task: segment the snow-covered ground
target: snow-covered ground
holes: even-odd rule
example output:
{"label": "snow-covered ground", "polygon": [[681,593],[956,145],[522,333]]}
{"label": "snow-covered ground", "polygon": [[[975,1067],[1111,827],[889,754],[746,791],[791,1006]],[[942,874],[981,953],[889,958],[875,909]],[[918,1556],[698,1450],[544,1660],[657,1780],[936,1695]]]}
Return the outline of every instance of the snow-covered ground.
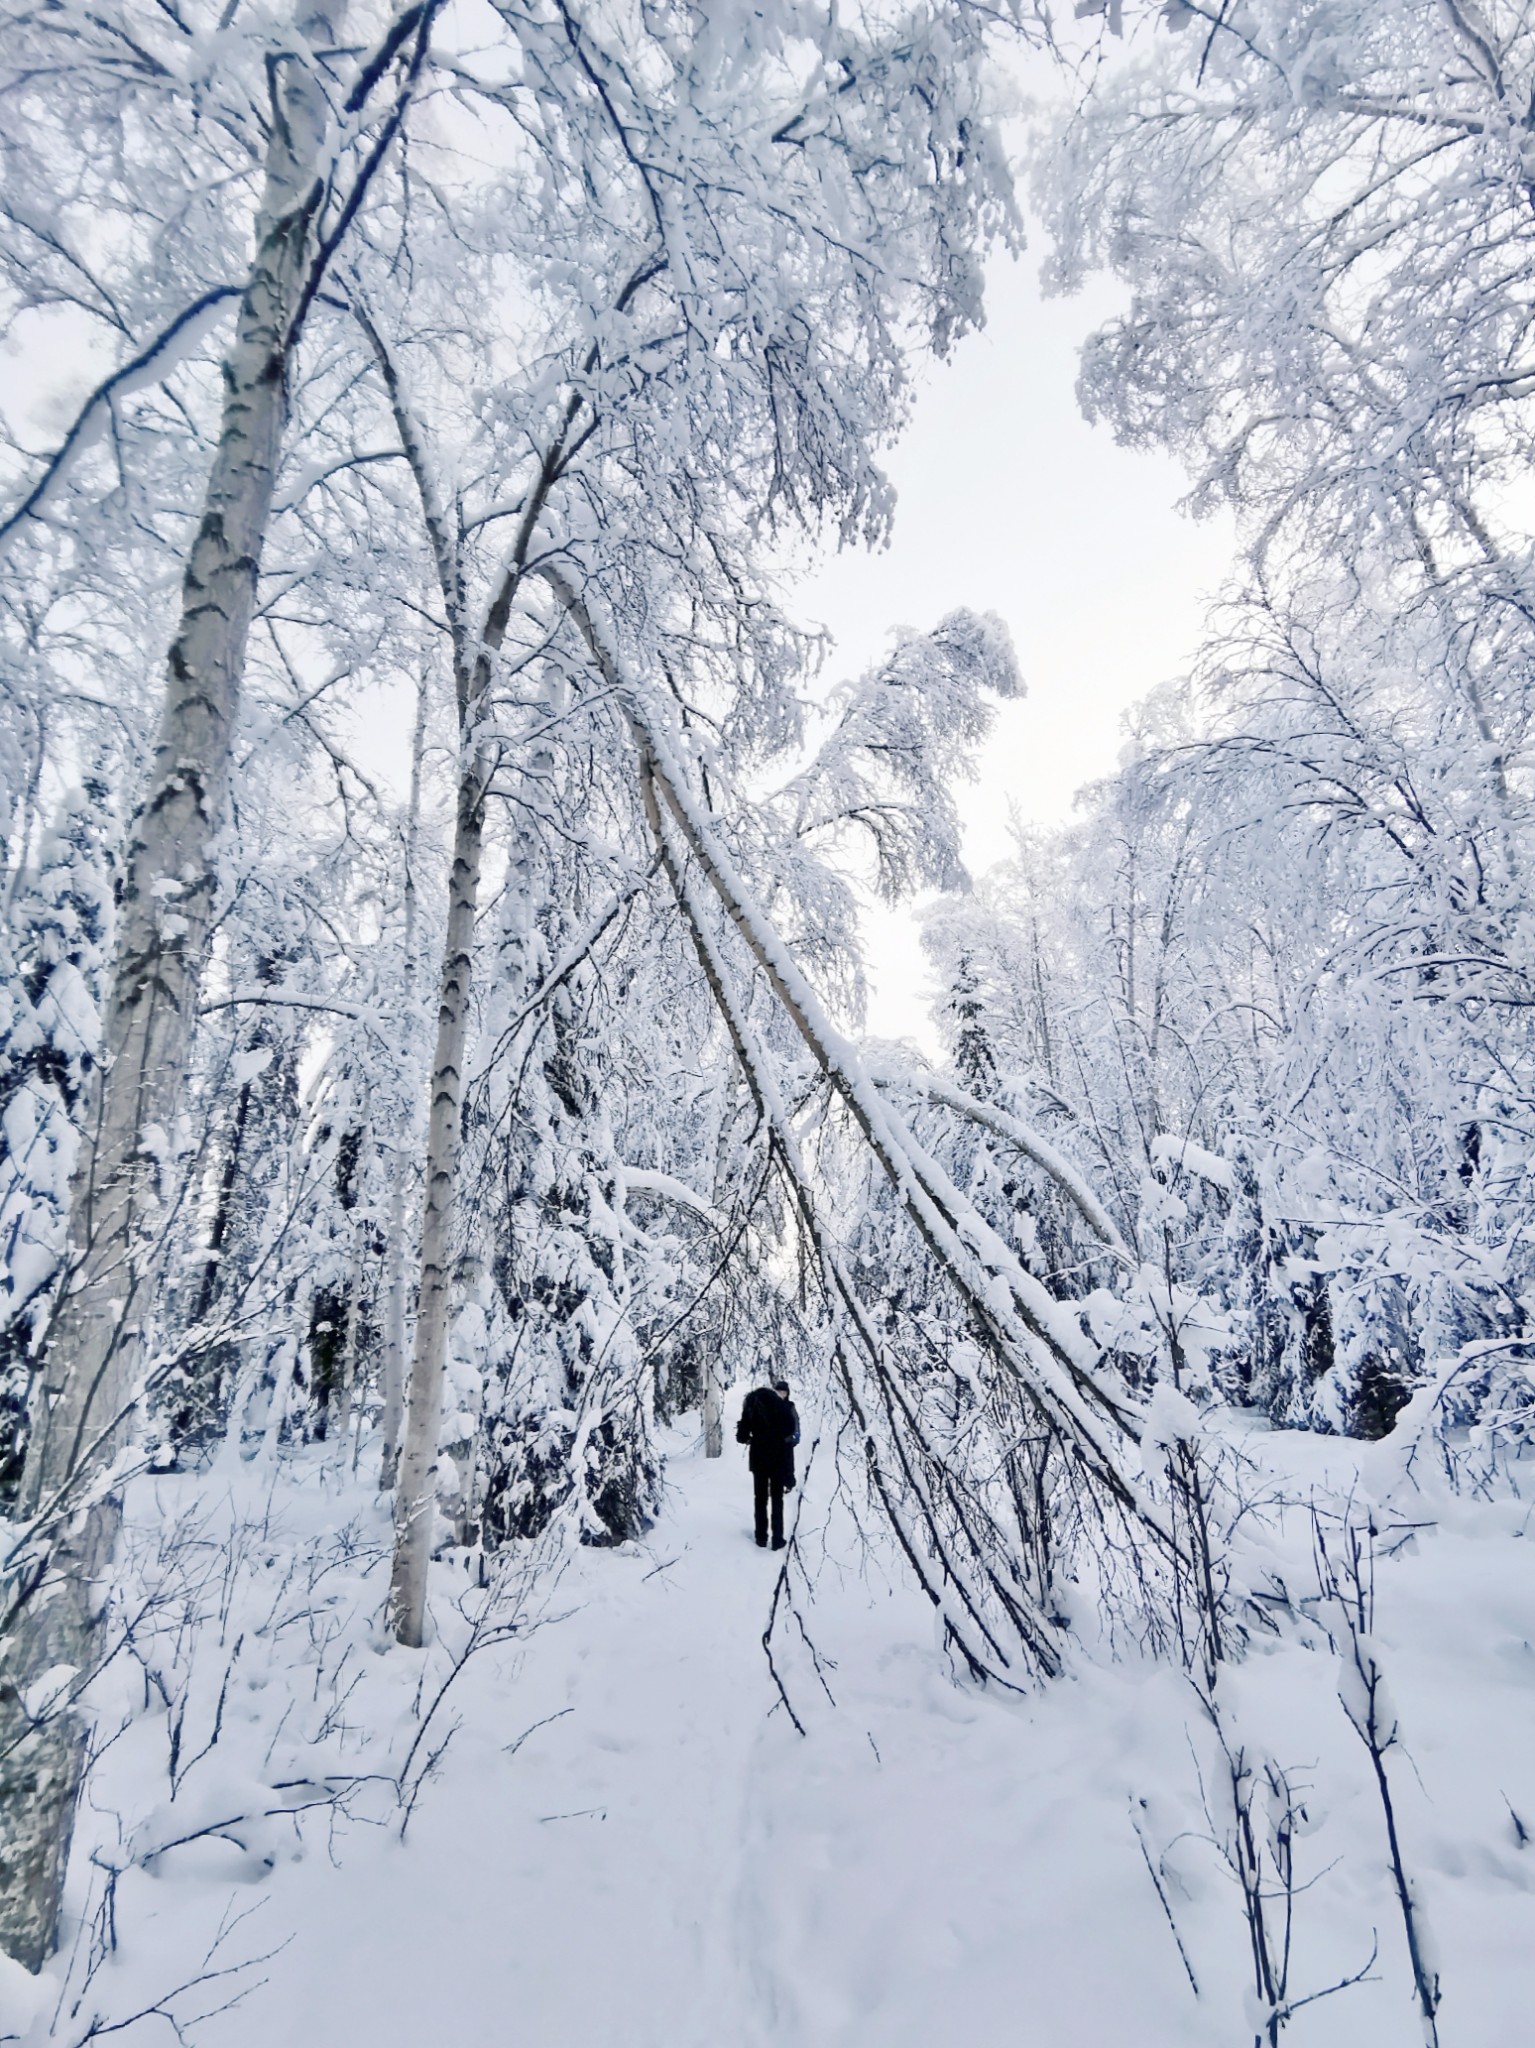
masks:
{"label": "snow-covered ground", "polygon": [[[754,1547],[743,1452],[709,1462],[683,1433],[670,1442],[668,1513],[647,1543],[619,1553],[574,1552],[523,1608],[517,1636],[481,1650],[462,1668],[417,1753],[416,1767],[453,1730],[400,1839],[400,1808],[388,1787],[363,1785],[338,1822],[322,1806],[298,1823],[266,1812],[328,1772],[399,1767],[445,1652],[382,1654],[370,1619],[381,1593],[382,1511],[359,1489],[345,1546],[325,1552],[341,1483],[317,1461],[260,1522],[245,1503],[251,1572],[298,1550],[269,1605],[227,1627],[186,1716],[207,1731],[226,1670],[220,1742],[191,1768],[175,1800],[153,1785],[150,1761],[165,1754],[163,1707],[140,1700],[95,1775],[72,1882],[76,1906],[100,1900],[113,1843],[141,1852],[230,1814],[263,1811],[265,1833],[244,1824],[166,1849],[146,1869],[118,1849],[116,1948],[85,1985],[89,1938],[72,1949],[74,1976],[2,1986],[29,2039],[74,2041],[162,2001],[118,2038],[171,2039],[167,2015],[183,2020],[244,1994],[188,2036],[213,2048],[1242,2048],[1251,2040],[1247,1935],[1236,1889],[1207,1837],[1222,1827],[1210,1731],[1188,1682],[1164,1665],[1079,1659],[1066,1679],[1015,1698],[955,1684],[920,1602],[842,1507],[830,1505],[829,1457],[814,1459],[773,1642],[801,1735],[772,1679],[761,1643],[781,1559]],[[1535,1550],[1530,1511],[1514,1499],[1399,1502],[1396,1518],[1434,1523],[1381,1559],[1375,1641],[1401,1716],[1404,1749],[1388,1759],[1406,1862],[1442,1975],[1444,2048],[1512,2048],[1535,2038]],[[1282,2039],[1298,2048],[1403,2048],[1421,2037],[1369,1759],[1337,1697],[1338,1664],[1321,1633],[1258,1647],[1221,1679],[1231,1731],[1305,1783],[1309,1830],[1298,1844],[1292,1998],[1356,1973],[1379,1947],[1367,1980],[1297,2011]],[[1358,1449],[1319,1439],[1252,1433],[1246,1447],[1295,1491],[1347,1491]],[[1300,1571],[1309,1545],[1294,1514],[1261,1539]],[[462,1644],[452,1567],[435,1589],[445,1645]],[[1149,1856],[1200,1990],[1196,1998],[1148,1869]],[[223,1928],[201,1987],[177,1995]]]}

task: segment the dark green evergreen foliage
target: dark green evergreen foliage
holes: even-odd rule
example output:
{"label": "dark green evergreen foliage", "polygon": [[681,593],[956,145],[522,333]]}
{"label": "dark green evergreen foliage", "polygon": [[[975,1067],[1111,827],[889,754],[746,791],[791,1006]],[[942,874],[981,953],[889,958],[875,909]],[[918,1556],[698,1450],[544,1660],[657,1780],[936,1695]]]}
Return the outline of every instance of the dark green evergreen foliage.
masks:
{"label": "dark green evergreen foliage", "polygon": [[650,1446],[641,1416],[611,1406],[588,1438],[584,1451],[586,1471],[584,1483],[597,1525],[584,1539],[597,1547],[613,1546],[645,1535],[657,1520],[661,1483],[661,1461]]}
{"label": "dark green evergreen foliage", "polygon": [[[293,1152],[300,1140],[297,1065],[300,1047],[296,1034],[276,1020],[281,1014],[264,1008],[234,1046],[223,1050],[224,1071],[240,1079],[226,1118],[215,1124],[205,1182],[211,1203],[195,1284],[181,1290],[178,1302],[183,1339],[178,1357],[156,1392],[156,1407],[166,1460],[173,1468],[202,1459],[222,1435],[244,1357],[245,1328],[258,1289],[272,1280],[263,1246],[282,1207]],[[268,957],[258,962],[252,978],[258,987],[280,986],[286,963]]]}
{"label": "dark green evergreen foliage", "polygon": [[0,1360],[0,1506],[8,1506],[15,1501],[24,1468],[28,1437],[27,1422],[31,1377],[26,1360],[12,1355]]}
{"label": "dark green evergreen foliage", "polygon": [[961,952],[948,1004],[950,1014],[954,1064],[960,1082],[970,1093],[982,1099],[989,1098],[997,1085],[997,1068],[973,961],[968,952]]}
{"label": "dark green evergreen foliage", "polygon": [[312,1413],[311,1432],[317,1442],[327,1437],[331,1409],[341,1387],[347,1355],[352,1305],[347,1293],[322,1287],[312,1296],[307,1343],[309,1401]]}
{"label": "dark green evergreen foliage", "polygon": [[1390,1432],[1397,1416],[1411,1397],[1411,1387],[1399,1358],[1387,1357],[1382,1351],[1373,1349],[1365,1353],[1357,1369],[1352,1402],[1348,1418],[1350,1434],[1366,1440],[1378,1440]]}
{"label": "dark green evergreen foliage", "polygon": [[[211,1442],[220,1427],[226,1390],[238,1368],[238,1347],[227,1341],[215,1340],[190,1347],[186,1359],[174,1368],[166,1384],[163,1402],[167,1448],[171,1464],[178,1467],[189,1454]],[[249,1078],[239,1087],[217,1177],[217,1190],[198,1287],[189,1309],[193,1328],[207,1326],[219,1296],[252,1104],[253,1083]]]}
{"label": "dark green evergreen foliage", "polygon": [[66,795],[39,848],[36,866],[13,896],[3,949],[8,953],[0,998],[0,1503],[12,1499],[23,1463],[33,1361],[61,1271],[69,1187],[80,1123],[88,1112],[113,924],[115,822],[105,778],[93,773]]}
{"label": "dark green evergreen foliage", "polygon": [[[307,1361],[308,1429],[314,1441],[326,1441],[352,1355],[366,1341],[365,1304],[354,1296],[353,1282],[361,1278],[355,1251],[349,1261],[345,1241],[361,1195],[359,1174],[366,1134],[359,1124],[350,1124],[337,1138],[330,1123],[325,1121],[314,1136],[316,1150],[334,1145],[333,1192],[341,1244],[321,1261],[330,1277],[322,1279],[311,1299],[305,1357]],[[354,1334],[353,1317],[363,1318]]]}
{"label": "dark green evergreen foliage", "polygon": [[[173,1467],[197,1464],[223,1439],[238,1390],[253,1406],[241,1423],[242,1441],[260,1441],[259,1416],[293,1355],[292,1377],[298,1396],[284,1430],[324,1440],[350,1359],[364,1343],[378,1343],[378,1315],[373,1305],[384,1247],[373,1215],[367,1079],[353,1045],[341,1034],[302,1098],[300,1075],[314,1013],[284,993],[320,976],[326,963],[314,935],[312,906],[294,890],[262,906],[287,941],[232,947],[229,979],[252,1000],[230,1006],[232,1034],[211,1045],[200,1087],[211,1121],[200,1156],[201,1252],[188,1278],[168,1289],[179,1333],[177,1352],[154,1397],[162,1461]],[[360,1305],[351,1298],[360,1267],[368,1280]]]}
{"label": "dark green evergreen foliage", "polygon": [[590,1510],[581,1519],[581,1541],[595,1547],[610,1547],[643,1536],[655,1522],[661,1480],[660,1461],[642,1434],[645,1451],[636,1456],[636,1417],[614,1408],[604,1412],[579,1444],[581,1421],[569,1407],[546,1407],[540,1412],[529,1403],[519,1415],[492,1419],[481,1431],[485,1466],[478,1517],[481,1544],[490,1551],[513,1539],[531,1539],[543,1533],[559,1511],[573,1503]]}
{"label": "dark green evergreen foliage", "polygon": [[[662,1480],[649,1422],[654,1383],[629,1322],[630,1283],[616,1251],[619,1173],[603,1085],[612,1054],[590,1019],[601,989],[578,975],[551,1003],[534,1056],[519,1061],[514,1103],[493,1123],[483,1096],[466,1102],[471,1141],[484,1144],[485,1176],[476,1210],[497,1217],[503,1239],[490,1260],[492,1325],[503,1333],[486,1365],[477,1461],[478,1508],[470,1510],[485,1546],[541,1534],[558,1513],[573,1514],[583,1542],[601,1547],[632,1540],[654,1524]],[[556,953],[564,921],[550,918],[548,932],[513,929],[501,949],[508,990],[519,987],[529,959]]]}
{"label": "dark green evergreen foliage", "polygon": [[1326,1276],[1314,1269],[1304,1280],[1292,1281],[1292,1300],[1299,1322],[1299,1343],[1300,1379],[1303,1385],[1314,1386],[1332,1372],[1335,1361],[1331,1304]]}
{"label": "dark green evergreen foliage", "polygon": [[712,1345],[717,1349],[717,1338],[693,1332],[685,1332],[665,1346],[662,1356],[655,1362],[655,1407],[658,1421],[667,1425],[701,1406],[705,1388],[706,1348]]}

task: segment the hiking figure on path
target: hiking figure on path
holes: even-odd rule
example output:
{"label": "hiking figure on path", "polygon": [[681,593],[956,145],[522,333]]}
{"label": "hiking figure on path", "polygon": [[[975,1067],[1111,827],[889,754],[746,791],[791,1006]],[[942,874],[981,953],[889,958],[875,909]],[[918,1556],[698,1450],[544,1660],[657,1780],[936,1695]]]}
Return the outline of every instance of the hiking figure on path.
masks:
{"label": "hiking figure on path", "polygon": [[768,1545],[769,1510],[771,1506],[772,1548],[784,1548],[783,1517],[783,1495],[795,1485],[793,1449],[800,1439],[800,1422],[786,1381],[781,1380],[754,1388],[745,1397],[737,1427],[737,1441],[749,1446],[749,1464],[754,1486],[755,1539],[760,1548]]}

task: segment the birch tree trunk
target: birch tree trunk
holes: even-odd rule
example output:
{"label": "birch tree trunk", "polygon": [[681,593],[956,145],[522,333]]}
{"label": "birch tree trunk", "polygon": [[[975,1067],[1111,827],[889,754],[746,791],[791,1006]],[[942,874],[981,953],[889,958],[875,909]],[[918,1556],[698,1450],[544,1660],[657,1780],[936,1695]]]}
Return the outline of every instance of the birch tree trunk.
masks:
{"label": "birch tree trunk", "polygon": [[[405,457],[412,471],[451,634],[460,748],[460,775],[427,1136],[426,1186],[415,1338],[396,1483],[396,1533],[389,1606],[394,1635],[406,1647],[420,1647],[424,1637],[426,1585],[436,1501],[436,1473],[452,1284],[452,1231],[457,1185],[475,923],[483,848],[486,793],[494,759],[476,744],[475,731],[489,683],[491,656],[504,638],[533,511],[530,507],[476,652],[469,635],[459,554],[437,487],[433,466],[388,344],[359,297],[352,307],[379,364]],[[383,1475],[386,1484],[392,1462],[387,1392]],[[418,768],[413,764],[412,814],[419,799]],[[403,1271],[400,1276],[400,1324],[403,1320]]]}
{"label": "birch tree trunk", "polygon": [[705,1456],[710,1459],[720,1458],[724,1452],[722,1399],[718,1378],[717,1361],[712,1351],[705,1361],[702,1403],[702,1421]]}
{"label": "birch tree trunk", "polygon": [[[398,1159],[391,1180],[387,1234],[389,1266],[387,1303],[382,1362],[383,1408],[381,1423],[382,1445],[379,1486],[386,1491],[396,1484],[405,1395],[405,1348],[409,1259],[408,1228],[408,1184],[403,1162]],[[418,855],[422,772],[428,699],[425,676],[419,687],[412,741],[410,794],[403,885],[402,985],[404,1014],[408,1021],[413,1065],[415,1038],[416,940],[417,905],[416,864]]]}
{"label": "birch tree trunk", "polygon": [[432,1077],[419,1296],[410,1388],[396,1499],[396,1538],[391,1587],[391,1613],[396,1637],[405,1646],[419,1647],[423,1640],[427,1573],[436,1500],[435,1480],[452,1289],[452,1231],[457,1181],[473,952],[489,762],[480,754],[465,769],[459,791],[437,1038]]}
{"label": "birch tree trunk", "polygon": [[567,441],[579,402],[572,399],[538,469],[509,554],[478,634],[470,631],[458,545],[449,528],[429,454],[387,343],[365,306],[355,300],[353,310],[376,353],[406,459],[412,468],[452,637],[460,745],[460,773],[446,941],[440,983],[439,1022],[431,1084],[419,1299],[404,1435],[395,1501],[396,1540],[390,1592],[390,1622],[401,1645],[419,1648],[424,1638],[427,1571],[436,1501],[435,1481],[452,1292],[452,1228],[457,1189],[474,939],[488,787],[498,756],[478,738],[489,696],[494,659],[504,642],[532,543],[553,488],[564,471]]}
{"label": "birch tree trunk", "polygon": [[83,1746],[71,1712],[39,1710],[38,1679],[68,1666],[72,1699],[101,1656],[92,1581],[105,1564],[116,1529],[113,1503],[87,1497],[116,1454],[136,1397],[139,1349],[161,1197],[160,1178],[184,1081],[215,897],[214,843],[224,815],[232,733],[261,553],[287,412],[286,359],[313,258],[331,114],[305,39],[335,45],[345,0],[324,9],[300,0],[304,33],[275,67],[277,91],[253,260],[225,365],[222,430],[184,580],[182,618],[172,646],[148,789],[132,828],[97,1112],[84,1137],[71,1201],[69,1276],[47,1338],[22,1489],[22,1513],[41,1520],[41,1563],[22,1586],[0,1676],[0,1947],[35,1971],[53,1948]]}

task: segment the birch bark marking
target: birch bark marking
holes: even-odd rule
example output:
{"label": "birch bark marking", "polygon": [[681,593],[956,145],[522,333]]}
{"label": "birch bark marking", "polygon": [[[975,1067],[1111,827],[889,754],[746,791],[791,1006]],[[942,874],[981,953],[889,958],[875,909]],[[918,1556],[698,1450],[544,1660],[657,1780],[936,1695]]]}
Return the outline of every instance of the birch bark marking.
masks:
{"label": "birch bark marking", "polygon": [[487,791],[498,756],[480,742],[478,730],[490,688],[493,658],[505,639],[529,543],[559,468],[559,447],[546,460],[475,651],[463,623],[462,582],[417,436],[411,428],[391,373],[386,370],[408,460],[416,475],[454,635],[455,677],[460,729],[460,774],[436,1047],[432,1071],[418,1311],[395,1505],[396,1535],[390,1595],[391,1623],[400,1644],[420,1648],[424,1638],[427,1575],[436,1492],[435,1480],[452,1295],[452,1233],[457,1190],[476,916],[483,851]]}
{"label": "birch bark marking", "polygon": [[[401,1645],[420,1648],[424,1638],[426,1593],[452,1286],[452,1228],[457,1188],[474,939],[488,787],[498,754],[479,737],[496,657],[505,639],[535,533],[567,459],[567,444],[579,401],[571,399],[541,463],[479,635],[469,629],[459,546],[450,530],[423,436],[408,404],[397,365],[369,310],[354,293],[353,310],[377,357],[404,454],[412,470],[451,633],[460,745],[460,778],[429,1122],[419,1301],[395,1508],[396,1536],[389,1605],[391,1625]],[[637,272],[625,296],[647,272]]]}
{"label": "birch bark marking", "polygon": [[182,1079],[209,936],[215,876],[212,854],[227,791],[230,744],[259,563],[285,421],[287,329],[303,283],[324,182],[317,169],[329,107],[308,65],[295,53],[282,65],[281,117],[274,123],[253,264],[224,371],[224,422],[184,580],[182,618],[172,647],[149,781],[130,839],[116,964],[106,1023],[106,1054],[99,1112],[72,1202],[75,1278],[51,1330],[24,1490],[24,1506],[35,1513],[54,1490],[73,1481],[97,1447],[106,1454],[126,1389],[139,1237],[155,1206],[154,1174],[143,1139],[170,1124]]}
{"label": "birch bark marking", "polygon": [[[504,638],[522,559],[543,495],[530,504],[476,651],[468,631],[459,551],[436,487],[430,458],[389,348],[360,296],[354,293],[352,309],[377,358],[404,454],[412,471],[451,635],[460,750],[460,775],[450,882],[448,926],[441,973],[438,1026],[431,1079],[419,1293],[411,1371],[396,1478],[395,1541],[389,1603],[391,1626],[402,1645],[419,1648],[424,1638],[426,1586],[436,1494],[436,1468],[452,1289],[452,1233],[457,1187],[474,938],[483,847],[486,795],[494,758],[479,743],[476,730],[490,681],[492,656]],[[423,683],[412,783],[412,838],[419,796],[420,719],[424,717]],[[392,1416],[386,1412],[383,1480],[390,1478]],[[413,879],[409,914],[414,925]]]}
{"label": "birch bark marking", "polygon": [[[451,1298],[451,1227],[456,1196],[473,943],[488,784],[498,755],[478,737],[497,653],[503,645],[533,543],[554,487],[595,423],[572,438],[584,400],[570,396],[541,459],[509,552],[477,635],[469,627],[460,537],[451,531],[424,435],[409,405],[397,362],[360,293],[353,288],[351,307],[376,356],[406,460],[412,471],[450,630],[460,739],[460,782],[428,1137],[420,1292],[395,1508],[396,1540],[389,1605],[391,1625],[402,1646],[419,1647],[423,1639],[436,1466]],[[623,312],[662,266],[660,256],[649,256],[631,273],[614,303]],[[588,374],[598,365],[595,346],[584,361]]]}
{"label": "birch bark marking", "polygon": [[[389,1269],[382,1375],[383,1386],[382,1447],[379,1486],[386,1490],[395,1486],[404,1413],[408,1264],[407,1173],[398,1147],[391,1178],[387,1233]],[[416,938],[417,904],[416,865],[418,860],[422,769],[428,699],[426,677],[419,682],[412,740],[410,794],[404,858],[402,960],[403,1006],[411,1049],[416,1045]]]}
{"label": "birch bark marking", "polygon": [[711,1349],[705,1360],[702,1402],[702,1425],[706,1458],[715,1459],[724,1455],[722,1395],[719,1384],[717,1359]]}
{"label": "birch bark marking", "polygon": [[422,1233],[421,1278],[412,1369],[396,1504],[396,1538],[391,1589],[392,1620],[398,1640],[408,1647],[420,1647],[424,1635],[426,1585],[436,1491],[435,1482],[452,1283],[452,1231],[457,1181],[473,951],[489,763],[479,754],[462,776],[457,809],[448,921],[429,1118],[426,1197]]}
{"label": "birch bark marking", "polygon": [[233,722],[287,408],[286,355],[313,256],[331,114],[304,41],[336,42],[345,0],[321,11],[305,1],[299,43],[274,64],[274,112],[252,262],[225,366],[222,429],[184,579],[182,617],[171,651],[148,788],[132,830],[97,1115],[84,1138],[70,1207],[70,1277],[47,1338],[22,1489],[22,1512],[62,1523],[42,1568],[32,1567],[0,1675],[0,1946],[30,1969],[37,1970],[53,1948],[83,1751],[72,1713],[29,1711],[28,1698],[43,1673],[68,1665],[76,1694],[99,1656],[92,1581],[106,1561],[116,1529],[111,1502],[85,1503],[92,1477],[111,1462],[133,1404],[139,1330],[159,1192],[154,1151],[171,1126],[183,1078],[210,933],[216,835],[222,823]]}

